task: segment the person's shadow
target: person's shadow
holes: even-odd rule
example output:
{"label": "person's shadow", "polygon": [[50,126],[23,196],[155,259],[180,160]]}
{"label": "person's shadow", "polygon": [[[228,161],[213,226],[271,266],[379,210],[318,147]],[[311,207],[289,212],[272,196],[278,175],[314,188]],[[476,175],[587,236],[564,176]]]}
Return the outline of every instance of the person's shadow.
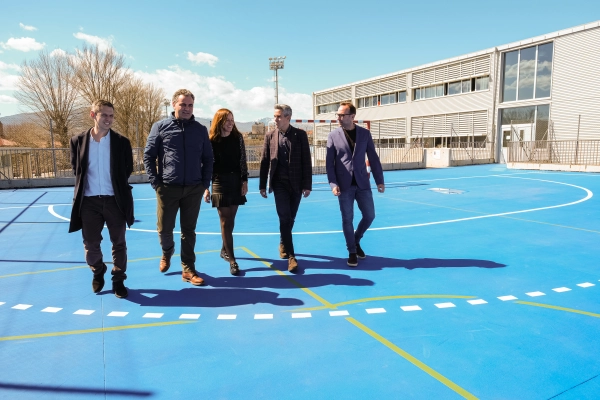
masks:
{"label": "person's shadow", "polygon": [[173,290],[155,289],[129,289],[129,294],[127,300],[142,306],[153,307],[206,307],[210,308],[235,306],[265,303],[269,303],[278,306],[299,306],[305,303],[299,299],[282,297],[277,293],[263,290],[236,288],[227,289],[197,288],[186,288],[178,291]]}
{"label": "person's shadow", "polygon": [[[319,255],[301,254],[297,254],[299,264],[296,274],[301,276],[307,270],[313,269],[317,270],[324,269],[361,270],[373,271],[382,270],[386,268],[402,268],[410,270],[417,269],[446,268],[502,268],[507,266],[493,261],[474,259],[453,259],[431,258],[407,259],[399,259],[367,255],[366,259],[358,259],[358,267],[348,267],[346,258],[339,258]],[[284,271],[287,267],[287,260],[273,259],[242,258],[238,257],[241,260],[267,262],[272,264],[271,268]],[[266,267],[257,267],[259,268],[246,269],[247,272],[254,271],[263,271],[271,269]]]}

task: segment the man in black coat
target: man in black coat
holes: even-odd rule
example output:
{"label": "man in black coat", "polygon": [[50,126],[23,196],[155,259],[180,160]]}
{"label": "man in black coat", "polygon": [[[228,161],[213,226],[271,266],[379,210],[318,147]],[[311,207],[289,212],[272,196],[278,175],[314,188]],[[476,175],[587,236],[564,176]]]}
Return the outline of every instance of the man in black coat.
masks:
{"label": "man in black coat", "polygon": [[126,226],[130,226],[134,223],[132,187],[127,182],[133,170],[133,159],[130,141],[125,137],[110,129],[114,121],[114,107],[109,101],[99,100],[92,104],[90,115],[94,122],[93,127],[77,136],[71,137],[71,163],[76,178],[69,232],[82,231],[86,261],[93,273],[92,288],[95,294],[104,288],[104,275],[107,270],[101,250],[102,231],[105,223],[108,229],[112,247],[113,264],[112,273],[112,291],[119,298],[126,298],[128,293],[123,281],[126,279],[127,253],[125,236]]}
{"label": "man in black coat", "polygon": [[261,161],[259,187],[261,196],[267,199],[267,182],[269,187],[269,192],[274,192],[276,208],[280,223],[280,239],[279,252],[282,259],[288,259],[288,271],[292,272],[296,271],[298,265],[295,255],[295,251],[292,239],[292,231],[302,196],[308,197],[312,189],[312,164],[310,148],[306,132],[291,125],[292,108],[284,104],[277,104],[274,108],[274,120],[276,128],[268,132],[265,136]]}

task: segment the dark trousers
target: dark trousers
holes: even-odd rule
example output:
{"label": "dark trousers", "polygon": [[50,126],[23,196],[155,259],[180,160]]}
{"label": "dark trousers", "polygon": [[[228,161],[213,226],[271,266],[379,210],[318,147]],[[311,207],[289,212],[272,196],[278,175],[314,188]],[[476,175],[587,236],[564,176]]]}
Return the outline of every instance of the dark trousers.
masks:
{"label": "dark trousers", "polygon": [[103,274],[105,266],[101,249],[102,233],[105,222],[108,229],[109,235],[112,245],[112,256],[113,260],[112,281],[122,281],[126,279],[127,259],[127,251],[125,235],[126,231],[126,218],[119,208],[117,204],[114,196],[105,197],[91,196],[89,197],[84,197],[81,206],[82,234],[86,261],[94,274]]}
{"label": "dark trousers", "polygon": [[295,219],[300,203],[302,197],[302,193],[296,193],[292,188],[288,179],[273,179],[272,185],[277,213],[279,218],[280,226],[280,242],[284,247],[286,251],[290,256],[294,256],[295,254],[292,237],[292,231]]}
{"label": "dark trousers", "polygon": [[174,248],[175,244],[173,235],[177,214],[180,211],[181,245],[181,251],[180,251],[182,267],[184,272],[191,272],[195,271],[195,261],[196,259],[194,250],[196,239],[196,235],[195,231],[202,198],[205,189],[201,184],[192,186],[176,186],[160,185],[157,189],[157,228],[160,244],[164,253],[171,252]]}

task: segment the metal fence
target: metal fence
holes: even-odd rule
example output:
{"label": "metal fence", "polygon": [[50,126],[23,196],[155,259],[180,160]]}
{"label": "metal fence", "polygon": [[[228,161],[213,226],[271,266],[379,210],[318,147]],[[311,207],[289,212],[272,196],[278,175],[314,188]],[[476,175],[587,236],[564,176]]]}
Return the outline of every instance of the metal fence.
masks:
{"label": "metal fence", "polygon": [[600,165],[600,140],[543,140],[541,141],[513,141],[508,143],[508,162],[535,163],[540,163],[570,165]]}
{"label": "metal fence", "polygon": [[[27,179],[45,179],[74,177],[70,161],[70,150],[63,148],[48,149],[32,148],[5,148],[0,150],[0,180]],[[418,168],[423,167],[423,149],[420,145],[412,143],[398,143],[376,148],[376,149],[385,170],[396,169]],[[326,152],[326,145],[311,146],[313,174],[325,174]],[[247,146],[246,151],[248,168],[253,176],[258,175],[263,146]],[[144,174],[143,156],[144,148],[133,148],[133,155],[134,164],[133,175]]]}
{"label": "metal fence", "polygon": [[477,160],[489,160],[493,163],[494,155],[494,143],[485,141],[469,141],[467,142],[453,142],[449,143],[449,148],[451,149],[450,156],[450,161],[470,161],[474,162]]}

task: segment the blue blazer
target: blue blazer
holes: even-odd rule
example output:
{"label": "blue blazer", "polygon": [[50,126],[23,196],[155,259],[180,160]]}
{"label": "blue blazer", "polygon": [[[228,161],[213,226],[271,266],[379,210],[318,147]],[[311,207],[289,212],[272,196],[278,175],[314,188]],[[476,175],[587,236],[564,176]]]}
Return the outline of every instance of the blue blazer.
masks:
{"label": "blue blazer", "polygon": [[353,155],[343,130],[340,126],[328,134],[326,161],[326,169],[329,183],[332,189],[338,186],[342,192],[349,188],[352,182],[352,174],[354,173],[357,185],[361,189],[366,189],[370,188],[369,176],[367,172],[365,154],[368,159],[376,184],[384,184],[383,169],[379,158],[376,152],[372,137],[370,131],[357,125],[356,128],[356,141]]}

